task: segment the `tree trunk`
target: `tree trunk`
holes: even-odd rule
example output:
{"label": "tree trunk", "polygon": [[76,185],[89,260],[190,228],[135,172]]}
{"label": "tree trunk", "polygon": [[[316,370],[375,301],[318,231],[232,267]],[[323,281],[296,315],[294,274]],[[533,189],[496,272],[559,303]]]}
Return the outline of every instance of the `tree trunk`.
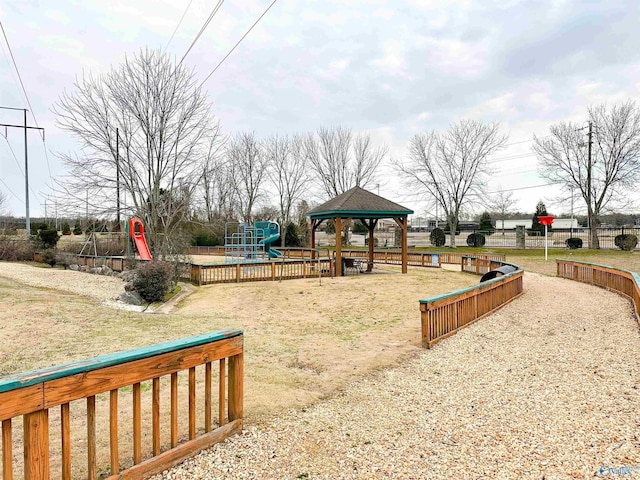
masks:
{"label": "tree trunk", "polygon": [[457,223],[459,223],[452,218],[449,220],[450,234],[450,247],[452,248],[456,248],[456,231]]}
{"label": "tree trunk", "polygon": [[588,212],[589,228],[589,238],[588,245],[590,249],[600,249],[599,241],[597,233],[597,225],[598,227],[597,215],[590,211]]}

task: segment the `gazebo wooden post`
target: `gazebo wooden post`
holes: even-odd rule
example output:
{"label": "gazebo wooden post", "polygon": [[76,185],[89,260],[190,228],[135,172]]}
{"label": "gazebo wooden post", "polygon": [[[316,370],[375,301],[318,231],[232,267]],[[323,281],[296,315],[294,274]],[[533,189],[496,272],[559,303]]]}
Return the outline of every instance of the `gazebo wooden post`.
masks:
{"label": "gazebo wooden post", "polygon": [[335,249],[336,257],[335,259],[336,263],[335,270],[338,277],[342,275],[342,228],[343,224],[340,217],[336,217],[334,220],[335,227],[336,241]]}
{"label": "gazebo wooden post", "polygon": [[408,257],[408,249],[407,245],[408,241],[408,220],[406,216],[399,218],[394,218],[394,220],[401,229],[402,233],[401,249],[402,265],[402,273],[407,273]]}
{"label": "gazebo wooden post", "polygon": [[374,231],[379,219],[371,219],[368,221],[363,219],[362,221],[364,225],[368,228],[369,234],[368,247],[369,245],[369,256],[368,261],[367,272],[371,272],[373,267],[374,255]]}
{"label": "gazebo wooden post", "polygon": [[408,272],[408,225],[407,216],[404,216],[402,223],[403,223],[402,230],[402,273],[405,274]]}

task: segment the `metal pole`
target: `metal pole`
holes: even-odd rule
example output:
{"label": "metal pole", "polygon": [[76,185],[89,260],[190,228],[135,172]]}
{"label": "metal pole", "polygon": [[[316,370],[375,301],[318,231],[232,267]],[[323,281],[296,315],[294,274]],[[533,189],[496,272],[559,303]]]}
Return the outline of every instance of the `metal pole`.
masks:
{"label": "metal pole", "polygon": [[545,223],[545,261],[549,260],[548,259],[547,244],[548,239],[547,234],[547,226]]}
{"label": "metal pole", "polygon": [[572,238],[573,236],[573,231],[574,211],[574,204],[573,187],[571,187],[571,224],[570,229],[571,233],[570,234]]}
{"label": "metal pole", "polygon": [[28,241],[31,233],[30,223],[29,202],[29,191],[28,168],[28,163],[27,140],[27,109],[23,109],[24,117],[24,124],[25,164],[25,195],[26,217],[26,237]]}
{"label": "metal pole", "polygon": [[117,216],[116,220],[117,226],[117,231],[119,232],[121,231],[120,216],[120,176],[119,153],[119,130],[120,129],[116,128],[116,184],[117,206]]}

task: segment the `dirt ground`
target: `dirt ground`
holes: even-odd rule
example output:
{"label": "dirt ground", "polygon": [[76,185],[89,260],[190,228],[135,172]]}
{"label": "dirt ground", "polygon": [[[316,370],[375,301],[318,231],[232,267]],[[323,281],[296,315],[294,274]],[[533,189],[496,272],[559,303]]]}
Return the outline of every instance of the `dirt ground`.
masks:
{"label": "dirt ground", "polygon": [[[0,262],[0,376],[195,335],[228,327],[244,329],[245,338],[245,422],[259,425],[291,408],[302,408],[337,393],[353,378],[384,367],[395,365],[420,349],[420,316],[418,300],[477,283],[477,276],[444,270],[410,268],[408,275],[402,275],[397,267],[375,267],[375,273],[335,278],[289,280],[285,281],[214,285],[197,288],[169,314],[147,314],[110,308],[103,303],[118,290],[118,279],[82,273]],[[78,448],[74,447],[74,464],[83,469],[82,427],[84,407],[72,407],[72,430],[78,432]],[[99,462],[108,463],[108,422],[98,423]],[[119,409],[124,426],[131,415],[130,392],[122,388]],[[129,433],[123,430],[121,437],[123,465],[130,452],[127,448]],[[108,395],[98,396],[98,412],[108,412]],[[143,384],[143,413],[150,409],[150,402],[144,402],[148,387]],[[16,462],[20,455],[16,438]],[[181,403],[182,414],[186,412],[186,405]],[[150,447],[150,441],[142,440],[145,446]],[[20,431],[18,419],[14,432]],[[163,433],[163,445],[169,439]],[[165,418],[163,430],[169,429]],[[53,424],[58,413],[52,413]],[[52,433],[59,429],[52,424]],[[169,409],[160,408],[164,415]]]}

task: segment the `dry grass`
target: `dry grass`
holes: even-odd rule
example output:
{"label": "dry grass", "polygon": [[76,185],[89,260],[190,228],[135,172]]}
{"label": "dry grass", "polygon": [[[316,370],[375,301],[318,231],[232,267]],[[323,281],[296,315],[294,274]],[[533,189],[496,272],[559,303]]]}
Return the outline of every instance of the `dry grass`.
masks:
{"label": "dry grass", "polygon": [[[309,405],[340,390],[354,377],[384,367],[397,364],[402,358],[420,349],[419,299],[477,283],[477,276],[435,269],[410,269],[409,275],[402,275],[396,267],[376,267],[376,274],[327,279],[305,279],[280,282],[216,285],[199,288],[169,315],[144,314],[105,307],[94,297],[74,294],[73,281],[81,282],[84,289],[91,281],[104,282],[104,278],[76,272],[64,272],[65,280],[54,279],[54,269],[29,268],[27,282],[18,280],[25,270],[10,274],[11,264],[0,264],[0,309],[3,313],[0,325],[0,375],[15,373],[230,327],[243,329],[245,334],[245,419],[248,424],[260,424],[290,408]],[[72,408],[74,439],[74,469],[81,474],[85,465],[83,439],[84,406],[78,401]],[[131,417],[130,392],[122,389],[119,408],[122,428],[120,441],[123,460],[130,457],[128,424]],[[99,463],[108,463],[108,422],[98,422]],[[98,396],[99,417],[106,418],[107,395]],[[164,421],[163,444],[167,439],[168,422]],[[15,455],[19,462],[20,450],[16,444]],[[52,437],[52,449],[57,448],[58,442]],[[13,431],[20,432],[19,421]],[[42,287],[50,279],[50,288]],[[187,405],[181,403],[182,415]],[[150,447],[150,441],[143,440],[145,446]]]}

